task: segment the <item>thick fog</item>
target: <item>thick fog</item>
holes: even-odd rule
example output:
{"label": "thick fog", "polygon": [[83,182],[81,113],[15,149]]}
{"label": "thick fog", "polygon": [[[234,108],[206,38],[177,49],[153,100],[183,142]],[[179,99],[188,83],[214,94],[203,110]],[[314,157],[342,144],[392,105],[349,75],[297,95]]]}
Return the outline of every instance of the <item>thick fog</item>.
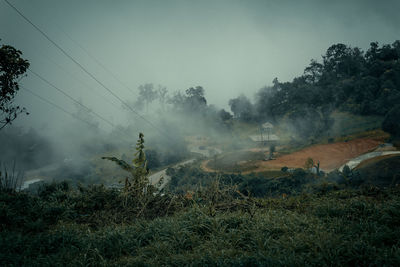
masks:
{"label": "thick fog", "polygon": [[[20,115],[11,127],[21,127],[27,131],[31,127],[39,134],[64,151],[74,151],[88,143],[121,143],[131,139],[129,146],[133,144],[140,130],[155,140],[163,138],[167,143],[183,134],[189,128],[194,131],[204,131],[203,125],[185,117],[177,111],[156,100],[147,108],[138,107],[139,87],[148,83],[167,88],[170,97],[191,87],[203,86],[208,105],[214,105],[216,111],[223,108],[229,111],[229,100],[242,94],[252,99],[256,92],[265,85],[269,86],[276,76],[281,81],[289,81],[301,74],[311,59],[320,57],[330,45],[340,42],[365,49],[371,42],[390,43],[400,35],[399,1],[195,1],[63,1],[45,0],[31,1],[9,1],[99,81],[92,78],[61,52],[3,1],[0,2],[0,43],[11,45],[23,52],[23,58],[30,60],[30,69],[92,110],[89,114],[84,108],[41,80],[30,71],[19,83],[25,87],[93,125],[89,126],[37,98],[22,88],[15,101],[30,112],[30,116]],[[107,91],[98,81],[113,92]],[[109,135],[116,137],[110,142]],[[207,129],[210,133],[216,129]],[[126,107],[120,100],[131,107]]]}

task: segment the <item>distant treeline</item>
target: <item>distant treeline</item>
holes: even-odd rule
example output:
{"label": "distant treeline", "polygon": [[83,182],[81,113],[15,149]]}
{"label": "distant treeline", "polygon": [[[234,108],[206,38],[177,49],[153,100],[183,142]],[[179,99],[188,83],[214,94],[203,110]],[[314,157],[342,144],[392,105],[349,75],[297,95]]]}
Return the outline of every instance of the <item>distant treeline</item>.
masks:
{"label": "distant treeline", "polygon": [[[187,89],[184,94],[177,93],[171,97],[164,97],[174,110],[182,112],[187,115],[200,114],[211,119],[209,121],[229,127],[232,118],[239,121],[261,123],[267,121],[278,123],[284,122],[295,130],[296,134],[300,137],[312,138],[326,134],[334,122],[331,116],[332,111],[342,111],[360,115],[371,115],[386,116],[391,110],[393,114],[400,113],[392,111],[400,107],[395,107],[400,101],[400,41],[396,41],[392,44],[380,45],[376,42],[371,43],[369,49],[365,52],[359,48],[340,44],[331,45],[322,57],[322,63],[314,59],[304,70],[303,75],[295,78],[290,82],[280,82],[277,77],[273,81],[272,86],[265,86],[258,91],[253,102],[243,94],[228,101],[232,114],[222,109],[217,109],[212,105],[207,105],[207,101],[204,95],[204,89],[200,86]],[[392,129],[387,129],[390,133]]]}
{"label": "distant treeline", "polygon": [[243,95],[229,101],[234,117],[240,120],[261,122],[267,119],[274,121],[284,118],[292,122],[297,129],[315,128],[317,132],[329,128],[332,122],[329,115],[333,109],[363,115],[385,115],[400,102],[400,41],[396,41],[391,45],[385,45],[379,46],[377,42],[371,43],[369,49],[365,52],[359,48],[347,46],[343,44],[336,44],[331,46],[322,57],[322,63],[312,59],[309,66],[305,68],[304,74],[290,82],[281,82],[275,77],[272,86],[267,86],[259,90],[254,104]]}
{"label": "distant treeline", "polygon": [[243,94],[233,99],[229,100],[230,112],[208,104],[204,88],[200,86],[192,87],[183,92],[176,92],[171,95],[166,88],[160,85],[157,90],[153,84],[146,84],[139,87],[139,97],[136,101],[135,107],[144,109],[153,103],[164,112],[168,110],[191,118],[195,117],[197,122],[201,119],[214,129],[225,130],[230,128],[232,119],[245,122],[261,123],[268,121],[279,123],[284,123],[286,127],[291,128],[297,137],[306,138],[313,138],[327,134],[333,123],[331,116],[332,111],[342,111],[360,115],[371,115],[386,116],[400,101],[400,41],[396,41],[392,44],[380,45],[376,42],[371,43],[369,49],[365,52],[356,47],[351,47],[344,44],[335,44],[328,48],[321,61],[314,60],[304,69],[304,73],[290,82],[280,82],[277,77],[273,80],[272,85],[263,87],[257,92],[253,101]]}
{"label": "distant treeline", "polygon": [[291,82],[279,82],[277,78],[273,80],[273,86],[263,88],[258,91],[255,105],[243,110],[238,103],[244,102],[243,96],[230,100],[230,105],[235,117],[256,120],[267,116],[275,118],[290,113],[298,112],[306,107],[310,108],[333,107],[341,110],[363,115],[384,115],[396,104],[400,102],[400,41],[396,41],[391,45],[385,45],[379,46],[377,42],[371,43],[369,49],[365,52],[358,48],[354,48],[341,44],[332,45],[322,57],[322,64],[313,59],[309,66],[305,68],[303,75],[296,78]]}

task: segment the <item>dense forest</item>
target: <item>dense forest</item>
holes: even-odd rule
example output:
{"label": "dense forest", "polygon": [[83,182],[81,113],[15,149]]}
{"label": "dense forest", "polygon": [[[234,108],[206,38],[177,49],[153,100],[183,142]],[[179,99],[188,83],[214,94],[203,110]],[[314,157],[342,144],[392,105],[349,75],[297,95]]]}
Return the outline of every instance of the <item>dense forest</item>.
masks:
{"label": "dense forest", "polygon": [[379,46],[377,42],[371,43],[369,49],[365,52],[356,47],[352,47],[342,44],[335,44],[328,48],[320,63],[316,60],[312,60],[309,66],[304,69],[304,74],[290,82],[279,82],[278,78],[273,81],[273,86],[267,86],[258,91],[254,105],[249,99],[243,95],[229,101],[229,103],[235,118],[245,121],[263,122],[267,120],[278,121],[285,118],[295,125],[303,137],[311,135],[317,136],[327,131],[333,122],[330,117],[331,111],[338,110],[364,115],[388,115],[384,128],[394,134],[400,134],[398,126],[391,125],[396,122],[396,116],[399,112],[400,94],[400,41],[396,41],[391,45],[387,44]]}

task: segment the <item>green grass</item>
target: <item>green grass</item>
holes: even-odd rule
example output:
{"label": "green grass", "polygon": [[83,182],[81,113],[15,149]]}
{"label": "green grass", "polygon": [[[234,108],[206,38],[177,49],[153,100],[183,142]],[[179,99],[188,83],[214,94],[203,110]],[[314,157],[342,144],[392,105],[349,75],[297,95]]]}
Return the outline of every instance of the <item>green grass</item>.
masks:
{"label": "green grass", "polygon": [[356,168],[356,172],[358,172],[361,177],[369,177],[368,181],[369,183],[381,186],[393,186],[400,183],[400,155],[388,155],[374,158],[367,160],[363,162]]}
{"label": "green grass", "polygon": [[217,171],[228,172],[242,172],[254,170],[258,167],[256,161],[262,160],[266,157],[266,153],[261,152],[241,151],[235,151],[237,152],[232,152],[219,155],[209,161],[207,167]]}
{"label": "green grass", "polygon": [[[400,231],[398,227],[400,220],[400,188],[378,189],[373,187],[362,190],[343,190],[326,193],[303,194],[284,198],[267,198],[235,199],[196,194],[191,199],[177,198],[174,212],[153,217],[129,217],[129,213],[118,205],[118,192],[106,189],[89,189],[81,193],[61,188],[37,197],[19,193],[0,193],[0,261],[2,266],[174,266],[281,266],[361,265],[382,266],[398,266],[400,262]],[[125,219],[119,223],[118,216]],[[102,216],[100,221],[96,216]]]}
{"label": "green grass", "polygon": [[341,112],[334,112],[332,115],[335,121],[331,131],[331,136],[343,136],[341,137],[348,136],[356,135],[359,133],[366,132],[378,129],[380,129],[384,118],[383,116],[362,116],[349,113]]}
{"label": "green grass", "polygon": [[271,178],[282,177],[287,177],[288,175],[288,173],[282,171],[274,170],[271,170],[267,171],[259,172],[259,175],[264,177],[265,178],[269,178],[273,179]]}

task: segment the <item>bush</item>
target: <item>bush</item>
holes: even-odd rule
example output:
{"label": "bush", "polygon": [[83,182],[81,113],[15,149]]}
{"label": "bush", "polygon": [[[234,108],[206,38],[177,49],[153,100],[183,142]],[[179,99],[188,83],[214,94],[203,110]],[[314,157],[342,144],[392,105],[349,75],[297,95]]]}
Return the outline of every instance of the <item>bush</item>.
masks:
{"label": "bush", "polygon": [[17,172],[15,169],[15,161],[13,168],[11,172],[8,171],[6,166],[1,164],[1,161],[0,164],[0,192],[3,191],[14,191],[14,192],[20,189],[22,183],[23,177],[23,173],[21,172]]}
{"label": "bush", "polygon": [[[105,266],[140,265],[144,266],[195,265],[249,265],[253,266],[278,265],[360,265],[399,266],[399,253],[395,246],[400,242],[400,236],[397,229],[400,222],[400,200],[398,188],[377,191],[357,190],[335,190],[321,194],[307,194],[275,198],[247,198],[235,194],[234,187],[227,187],[217,181],[210,186],[193,193],[191,200],[176,197],[173,202],[181,204],[180,212],[166,216],[161,214],[155,218],[132,218],[132,214],[125,213],[123,204],[119,199],[122,192],[101,187],[80,188],[67,191],[53,190],[51,194],[65,193],[69,197],[63,198],[30,196],[24,193],[0,193],[0,260],[4,266],[70,265],[98,265]],[[119,213],[131,218],[119,222],[115,219]],[[260,177],[253,176],[253,182],[260,181]],[[67,216],[72,211],[76,212],[76,217]],[[50,216],[56,217],[58,221],[46,219]],[[100,217],[94,221],[95,214]]]}
{"label": "bush", "polygon": [[400,105],[396,105],[387,113],[384,120],[382,124],[382,129],[390,134],[395,137],[400,137],[400,125],[399,121],[400,115]]}

